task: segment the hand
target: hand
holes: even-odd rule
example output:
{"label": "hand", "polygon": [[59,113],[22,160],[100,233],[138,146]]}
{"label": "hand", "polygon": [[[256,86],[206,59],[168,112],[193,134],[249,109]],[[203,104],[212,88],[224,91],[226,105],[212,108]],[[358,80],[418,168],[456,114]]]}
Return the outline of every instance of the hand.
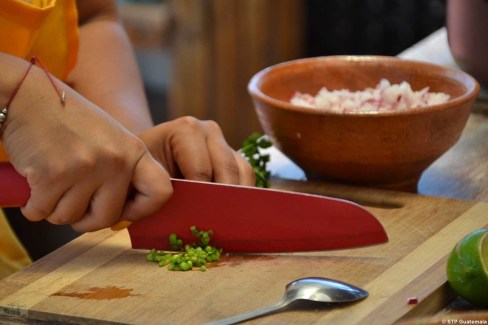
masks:
{"label": "hand", "polygon": [[163,123],[145,131],[139,135],[153,156],[162,164],[172,177],[183,177],[187,179],[254,186],[254,174],[252,168],[244,158],[230,147],[226,142],[219,126],[214,121],[201,121],[191,117],[182,117],[169,122]]}
{"label": "hand", "polygon": [[[124,128],[100,109],[64,85],[67,95],[66,105],[62,106],[57,100],[49,82],[44,79],[35,80],[37,75],[33,71],[12,104],[3,134],[3,141],[11,162],[20,174],[26,177],[31,189],[31,197],[21,211],[29,220],[36,221],[46,219],[53,224],[71,224],[76,231],[92,231],[111,226],[123,219],[132,221],[140,219],[158,210],[172,194],[172,189],[168,174],[160,164],[150,155],[142,141]],[[127,201],[129,187],[134,189],[134,195]]]}

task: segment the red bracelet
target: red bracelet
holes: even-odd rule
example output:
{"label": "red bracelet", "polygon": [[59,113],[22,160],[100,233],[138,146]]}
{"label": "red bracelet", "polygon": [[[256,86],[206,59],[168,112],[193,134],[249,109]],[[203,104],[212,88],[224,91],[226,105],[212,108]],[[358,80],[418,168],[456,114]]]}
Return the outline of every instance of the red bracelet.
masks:
{"label": "red bracelet", "polygon": [[31,63],[12,93],[11,97],[0,111],[0,138],[3,132],[2,129],[8,115],[8,110],[12,102],[16,96],[32,67],[37,61],[41,67],[51,83],[55,89],[58,95],[63,106],[64,106],[65,102],[65,92],[56,86],[54,80],[49,73],[47,69],[42,62],[42,61],[35,56],[33,56],[30,61]]}

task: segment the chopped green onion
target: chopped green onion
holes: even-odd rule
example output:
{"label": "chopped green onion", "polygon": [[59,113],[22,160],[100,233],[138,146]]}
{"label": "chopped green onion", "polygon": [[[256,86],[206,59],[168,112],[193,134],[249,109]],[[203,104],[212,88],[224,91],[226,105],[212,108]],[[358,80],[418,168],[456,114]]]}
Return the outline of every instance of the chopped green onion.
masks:
{"label": "chopped green onion", "polygon": [[146,261],[157,263],[160,267],[167,266],[169,270],[178,271],[188,271],[198,267],[200,271],[206,271],[207,269],[206,264],[210,262],[219,262],[222,250],[209,245],[213,233],[212,230],[204,231],[198,230],[194,225],[190,229],[193,235],[200,240],[198,243],[187,244],[183,245],[183,241],[178,238],[176,234],[170,234],[168,238],[169,245],[173,251],[172,253],[154,249],[150,250],[146,257]]}

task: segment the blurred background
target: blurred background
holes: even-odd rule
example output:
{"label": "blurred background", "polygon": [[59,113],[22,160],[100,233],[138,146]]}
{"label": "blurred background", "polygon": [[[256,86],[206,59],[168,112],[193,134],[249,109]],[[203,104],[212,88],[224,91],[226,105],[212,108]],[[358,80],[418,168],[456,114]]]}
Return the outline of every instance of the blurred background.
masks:
{"label": "blurred background", "polygon": [[229,143],[236,149],[240,147],[243,140],[254,131],[261,131],[247,92],[247,83],[256,72],[270,65],[287,60],[312,56],[350,54],[396,55],[441,27],[445,25],[445,0],[179,0],[119,0],[120,10],[123,23],[134,45],[155,122],[160,122],[186,115],[192,115],[201,119],[212,119],[220,124]]}

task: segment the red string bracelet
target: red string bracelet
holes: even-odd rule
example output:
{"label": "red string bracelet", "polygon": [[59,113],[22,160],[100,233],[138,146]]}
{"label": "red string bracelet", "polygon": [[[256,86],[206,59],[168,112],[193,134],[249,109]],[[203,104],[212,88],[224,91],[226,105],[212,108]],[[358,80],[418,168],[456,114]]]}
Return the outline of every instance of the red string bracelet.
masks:
{"label": "red string bracelet", "polygon": [[30,65],[15,88],[6,104],[4,106],[0,111],[0,137],[2,134],[2,129],[8,115],[8,110],[12,102],[15,98],[22,85],[30,71],[33,66],[38,62],[40,67],[41,67],[48,78],[50,82],[55,89],[58,95],[63,106],[64,106],[65,102],[65,92],[55,85],[54,80],[40,59],[35,56],[33,56],[30,61]]}

